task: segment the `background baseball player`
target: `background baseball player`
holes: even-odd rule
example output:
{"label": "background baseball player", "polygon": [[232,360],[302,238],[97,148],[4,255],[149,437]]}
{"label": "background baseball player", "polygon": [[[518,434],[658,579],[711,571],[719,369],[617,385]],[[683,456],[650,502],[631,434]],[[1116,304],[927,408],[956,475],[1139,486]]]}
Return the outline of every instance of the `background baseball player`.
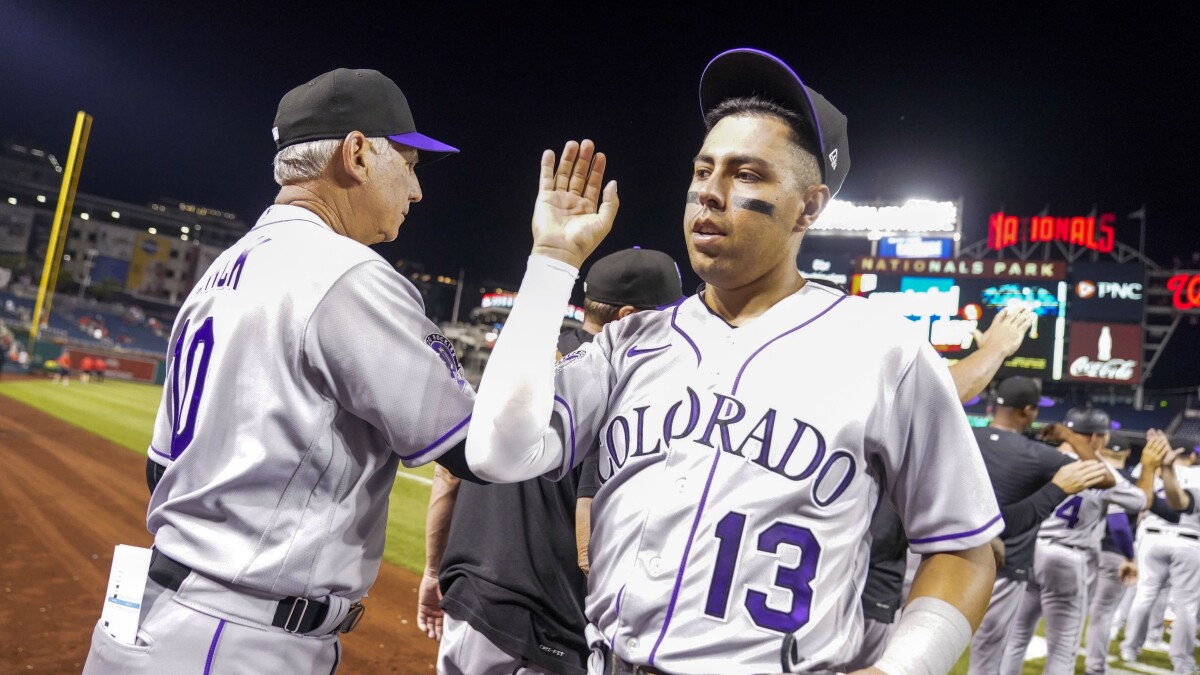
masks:
{"label": "background baseball player", "polygon": [[388,500],[398,465],[458,459],[473,398],[449,343],[426,318],[418,291],[367,245],[394,238],[410,207],[423,197],[414,166],[455,150],[416,132],[406,99],[395,83],[377,71],[338,69],[291,90],[281,101],[275,121],[277,198],[246,236],[218,257],[185,300],[173,330],[167,380],[149,451],[148,475],[153,489],[147,521],[155,542],[136,645],[120,644],[97,623],[85,673],[331,673],[340,659],[338,632],[352,629],[362,615],[360,600],[376,578],[383,549]]}
{"label": "background baseball player", "polygon": [[[1018,608],[1002,665],[1003,675],[1019,675],[1035,627],[1045,614],[1047,653],[1044,672],[1053,675],[1073,674],[1089,598],[1089,584],[1094,577],[1093,554],[1098,552],[1101,527],[1111,504],[1134,514],[1145,508],[1159,457],[1145,452],[1142,457],[1143,479],[1137,487],[1120,477],[1112,488],[1085,490],[1064,500],[1042,524],[1037,535],[1033,571]],[[1077,408],[1067,412],[1063,426],[1084,437],[1097,453],[1109,440],[1110,418],[1103,410],[1092,408]],[[1074,455],[1068,449],[1063,454]]]}
{"label": "background baseball player", "polygon": [[[589,452],[598,452],[601,487],[593,502],[592,562],[587,609],[592,672],[753,673],[839,669],[859,652],[861,637],[860,587],[867,566],[867,523],[881,492],[895,505],[914,548],[926,555],[892,645],[877,665],[888,673],[949,670],[983,611],[995,568],[989,542],[1003,527],[982,463],[968,448],[973,440],[947,370],[930,345],[870,310],[864,301],[803,280],[794,265],[801,238],[842,183],[849,165],[845,117],[776,57],[754,50],[732,50],[713,59],[701,80],[701,101],[710,128],[693,166],[683,225],[691,265],[706,285],[670,311],[642,312],[612,325],[555,369],[549,359],[556,323],[581,263],[610,228],[618,203],[615,183],[601,189],[605,161],[589,141],[567,144],[556,170],[553,152],[545,153],[534,221],[534,251],[514,308],[484,374],[466,449],[471,468],[486,479],[517,480],[555,470],[564,475]],[[950,489],[928,491],[930,480]]]}
{"label": "background baseball player", "polygon": [[[519,671],[584,675],[589,651],[585,638],[584,602],[588,582],[578,563],[587,556],[577,548],[576,523],[582,518],[583,536],[588,536],[586,514],[576,514],[576,504],[587,510],[597,490],[598,455],[593,454],[559,482],[541,477],[518,483],[484,486],[461,482],[439,466],[435,477],[427,520],[426,568],[419,594],[418,626],[439,641],[438,672],[444,675],[507,675]],[[559,335],[558,353],[570,354],[593,337],[604,325],[643,310],[672,304],[682,297],[680,273],[674,261],[663,252],[630,248],[596,260],[585,279],[584,326]]]}
{"label": "background baseball player", "polygon": [[1125,628],[1125,638],[1120,647],[1122,660],[1135,661],[1145,638],[1151,605],[1168,578],[1171,586],[1171,606],[1175,614],[1169,654],[1176,673],[1192,673],[1197,669],[1194,656],[1196,616],[1200,602],[1200,514],[1196,506],[1200,493],[1200,487],[1181,484],[1176,474],[1175,462],[1185,451],[1184,447],[1171,450],[1167,436],[1156,429],[1147,432],[1147,444],[1144,452],[1163,454],[1161,473],[1163,494],[1169,506],[1184,513],[1176,525],[1150,514],[1142,523],[1138,555],[1139,583]]}
{"label": "background baseball player", "polygon": [[[1058,452],[1052,447],[1026,437],[1024,433],[1037,418],[1041,395],[1041,384],[1031,378],[1016,376],[1004,380],[997,386],[993,419],[988,427],[973,430],[997,498],[1001,505],[1017,503],[1039,493],[1040,502],[1026,502],[1034,507],[1025,516],[1040,514],[1043,518],[1068,495],[1050,484],[1059,469],[1075,460]],[[1027,529],[1014,529],[1004,538],[1005,564],[998,570],[986,614],[980,627],[971,640],[969,671],[971,675],[999,674],[1015,615],[1026,586],[1033,561],[1038,519]],[[1053,424],[1043,429],[1043,437],[1056,444],[1069,440],[1079,457],[1087,461],[1095,475],[1087,484],[1092,487],[1112,487],[1116,480],[1097,458],[1096,453],[1082,437],[1061,425]]]}

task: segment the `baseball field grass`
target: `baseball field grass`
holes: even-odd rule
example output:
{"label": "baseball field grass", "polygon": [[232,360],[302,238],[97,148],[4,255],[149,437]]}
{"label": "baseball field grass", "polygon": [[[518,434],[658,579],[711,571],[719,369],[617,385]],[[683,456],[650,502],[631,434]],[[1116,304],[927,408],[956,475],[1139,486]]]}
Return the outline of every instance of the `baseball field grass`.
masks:
{"label": "baseball field grass", "polygon": [[[66,387],[46,379],[0,380],[0,395],[8,396],[142,455],[147,453],[154,421],[162,390],[159,386],[113,380],[97,383],[84,384],[76,380]],[[433,474],[433,464],[414,469],[401,469],[408,478],[397,480],[391,494],[387,538],[384,555],[385,560],[419,574],[424,568],[424,519],[430,492],[429,482]]]}
{"label": "baseball field grass", "polygon": [[[162,387],[111,380],[103,383],[84,384],[76,380],[66,387],[46,379],[19,380],[0,380],[0,406],[6,395],[76,426],[87,430],[141,455],[146,455]],[[420,574],[424,565],[424,519],[430,491],[429,484],[433,474],[433,464],[413,469],[402,469],[391,494],[385,560],[400,567]],[[1168,675],[1171,665],[1165,654],[1146,650],[1137,664],[1113,663],[1109,671],[1114,675],[1133,672],[1143,675]],[[1041,672],[1045,660],[1038,658],[1024,661],[1022,675],[1035,675]],[[966,675],[968,657],[965,653],[950,672],[954,675]],[[1085,672],[1081,656],[1077,661],[1076,672],[1081,675]],[[1039,626],[1038,635],[1044,635],[1044,628]],[[1117,643],[1110,645],[1115,656]]]}

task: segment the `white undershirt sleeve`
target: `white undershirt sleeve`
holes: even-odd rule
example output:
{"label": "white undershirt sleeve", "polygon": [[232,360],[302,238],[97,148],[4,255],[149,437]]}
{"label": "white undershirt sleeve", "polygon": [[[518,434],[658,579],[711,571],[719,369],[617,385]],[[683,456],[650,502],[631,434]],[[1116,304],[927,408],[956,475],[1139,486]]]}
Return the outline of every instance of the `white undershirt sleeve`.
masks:
{"label": "white undershirt sleeve", "polygon": [[466,458],[471,471],[480,478],[493,482],[515,482],[532,478],[560,468],[563,462],[561,445],[545,443],[554,404],[554,371],[556,347],[564,310],[579,272],[574,266],[547,257],[531,254],[517,298],[489,359],[479,387],[466,444]]}

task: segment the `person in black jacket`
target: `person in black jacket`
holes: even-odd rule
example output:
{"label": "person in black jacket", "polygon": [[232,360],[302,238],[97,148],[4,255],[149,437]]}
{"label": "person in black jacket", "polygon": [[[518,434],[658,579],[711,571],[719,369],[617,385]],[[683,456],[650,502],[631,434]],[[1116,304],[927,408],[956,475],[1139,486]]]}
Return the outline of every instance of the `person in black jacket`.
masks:
{"label": "person in black jacket", "polygon": [[[513,484],[479,485],[460,481],[439,467],[436,472],[427,519],[426,569],[418,595],[418,627],[439,641],[438,672],[444,675],[507,675],[520,672],[586,675],[589,650],[584,638],[588,525],[587,510],[595,493],[598,452],[560,480],[544,477]],[[682,299],[681,280],[677,266],[667,254],[635,247],[596,260],[584,280],[585,314],[584,326],[563,332],[557,344],[562,359],[600,332],[604,325],[638,311],[670,305]]]}

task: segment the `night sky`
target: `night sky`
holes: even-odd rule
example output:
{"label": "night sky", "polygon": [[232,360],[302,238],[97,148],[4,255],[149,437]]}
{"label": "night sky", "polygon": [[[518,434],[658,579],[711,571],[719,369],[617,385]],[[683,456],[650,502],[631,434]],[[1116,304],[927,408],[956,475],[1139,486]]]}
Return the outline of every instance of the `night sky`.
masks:
{"label": "night sky", "polygon": [[[1040,8],[1031,12],[961,6],[945,11],[807,2],[696,4],[660,3],[637,14],[579,2],[588,12],[500,3],[319,4],[236,3],[234,9],[185,4],[34,2],[0,1],[0,137],[30,141],[65,158],[75,111],[84,108],[95,120],[79,190],[138,203],[164,196],[234,211],[250,224],[273,198],[271,125],[278,99],[289,89],[335,67],[376,68],[393,77],[407,94],[420,131],[463,149],[460,155],[420,170],[425,196],[383,255],[423,261],[432,272],[517,282],[524,266],[540,151],[573,138],[591,137],[609,157],[609,177],[619,180],[622,211],[600,254],[632,245],[657,248],[686,261],[681,222],[691,160],[703,137],[696,91],[702,68],[719,50],[755,46],[780,55],[849,117],[852,168],[839,199],[964,198],[964,244],[984,238],[988,213],[1083,215],[1095,208],[1123,215],[1147,204],[1149,256],[1164,265],[1200,249],[1195,227],[1200,64],[1195,3],[1121,4],[1122,13]],[[1155,377],[1157,387],[1200,382],[1200,358],[1187,358],[1194,372]],[[1170,351],[1196,354],[1194,325],[1175,338],[1193,341]],[[1118,239],[1136,246],[1136,227],[1118,230]],[[697,281],[685,271],[685,290]]]}

